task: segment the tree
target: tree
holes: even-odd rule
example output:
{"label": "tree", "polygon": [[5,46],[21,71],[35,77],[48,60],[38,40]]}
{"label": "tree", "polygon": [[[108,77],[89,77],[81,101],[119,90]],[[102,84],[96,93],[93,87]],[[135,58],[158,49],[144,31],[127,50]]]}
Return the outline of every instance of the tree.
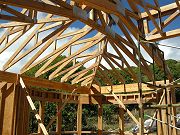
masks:
{"label": "tree", "polygon": [[[77,105],[75,104],[67,104],[63,110],[62,113],[63,120],[62,125],[62,129],[65,130],[76,130],[76,118],[77,114],[76,109],[77,111]],[[83,126],[83,130],[96,130],[95,124],[97,119],[97,105],[83,105],[83,122],[82,120]],[[103,105],[103,117],[107,125],[108,124],[112,124],[117,118],[113,115],[118,112],[118,107],[115,105]],[[170,70],[174,77],[174,80],[180,78],[180,62],[175,60],[170,59],[166,61],[166,62]],[[56,112],[56,104],[54,103],[46,103],[45,114],[45,120],[44,122],[46,126],[53,115],[54,116]],[[157,81],[165,79],[164,78],[164,74],[162,70],[155,64],[155,65],[153,70],[153,65],[148,65],[155,75]],[[30,114],[30,118],[29,127],[31,133],[33,132],[37,132],[37,122],[33,114],[31,112]],[[131,76],[124,71],[119,69],[116,70],[124,77],[127,84],[131,83],[135,83]],[[45,62],[42,63],[34,67],[25,73],[27,75],[32,77],[45,63]],[[55,68],[54,68],[39,77],[42,78],[47,79],[51,73],[55,71],[57,69]],[[121,83],[110,74],[108,74],[108,76],[111,80],[114,85],[117,85]],[[54,60],[51,64],[50,66],[51,66],[67,57],[64,56],[60,56]],[[142,82],[146,82],[150,81],[143,73],[142,76]],[[137,76],[139,71],[138,67],[131,67],[135,73]],[[127,105],[128,109],[132,110],[139,107],[132,105]],[[180,97],[180,89],[176,88],[176,97]],[[62,70],[64,70],[72,66],[73,63],[71,62]],[[75,72],[78,72],[86,68],[82,66]],[[54,79],[56,81],[60,81],[60,80],[63,75],[60,76]],[[101,79],[97,78],[103,87],[104,84],[105,85]],[[39,106],[38,101],[37,102],[36,100],[35,105],[38,110]],[[51,125],[51,130],[55,130],[55,123],[52,127]],[[177,98],[177,101],[179,101],[179,98]],[[125,68],[124,70],[129,70]],[[89,74],[91,73],[90,71]]]}
{"label": "tree", "polygon": [[[76,123],[73,124],[74,121],[75,123],[76,115],[77,105],[73,104],[67,104],[64,108],[62,112],[63,121],[62,124],[63,124],[62,127],[63,130],[75,130],[76,127],[75,126]],[[45,110],[45,114],[44,125],[47,126],[50,120],[56,113],[56,103],[54,103],[46,102]],[[37,132],[38,126],[37,120],[35,118],[33,113],[31,111],[30,115],[29,128],[29,133]],[[36,72],[46,63],[46,61],[44,62],[39,64],[34,67],[26,72],[24,74],[28,76],[34,77]],[[44,74],[40,76],[40,78],[47,79],[48,79],[49,75],[57,69],[57,67],[50,70]],[[66,56],[58,56],[49,66],[49,67],[66,58]],[[64,70],[72,66],[74,64],[71,62],[66,66],[62,69]],[[39,107],[39,103],[38,101],[34,101],[35,105],[38,111]],[[62,75],[58,77],[52,80],[56,81],[60,81],[60,80],[63,75]],[[53,124],[50,128],[51,131],[55,131],[55,124]],[[82,66],[75,72],[78,72],[86,68]],[[46,90],[51,91],[50,89],[43,89],[41,90]]]}

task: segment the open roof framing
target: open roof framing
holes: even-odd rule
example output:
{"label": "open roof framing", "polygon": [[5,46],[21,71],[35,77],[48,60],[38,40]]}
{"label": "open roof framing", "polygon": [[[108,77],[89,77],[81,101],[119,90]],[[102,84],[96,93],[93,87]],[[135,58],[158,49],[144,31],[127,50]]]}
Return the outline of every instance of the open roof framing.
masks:
{"label": "open roof framing", "polygon": [[[50,80],[51,80],[63,75],[60,82],[65,82],[69,81],[73,84],[78,84],[89,87],[93,84],[100,84],[98,81],[97,76],[103,80],[105,84],[112,85],[110,78],[108,78],[106,70],[110,69],[114,72],[108,72],[116,79],[123,84],[125,80],[121,74],[114,69],[118,67],[123,70],[127,68],[126,72],[135,80],[137,81],[137,76],[130,67],[132,63],[138,66],[138,50],[136,42],[140,42],[141,40],[154,41],[175,37],[180,35],[180,29],[170,29],[166,31],[163,29],[171,25],[174,20],[179,16],[179,1],[176,0],[174,3],[161,6],[157,0],[153,2],[148,2],[141,0],[128,0],[124,2],[117,0],[111,0],[107,1],[101,0],[73,0],[69,1],[61,0],[43,0],[39,1],[27,0],[5,0],[0,0],[1,8],[1,19],[6,21],[0,24],[0,28],[4,29],[4,33],[1,37],[0,42],[1,43],[0,54],[5,54],[9,49],[13,49],[13,53],[7,57],[6,61],[3,62],[3,72],[16,67],[17,63],[21,63],[21,67],[17,69],[19,73],[24,73],[37,65],[43,63],[43,65],[35,74],[36,78],[48,72],[52,69],[56,68],[56,70],[48,75]],[[141,42],[141,44],[144,49],[151,58],[154,57],[155,61],[160,68],[163,65],[161,53],[158,53],[152,56],[152,46],[147,43]],[[146,59],[141,53],[142,63],[141,61],[142,72],[151,80],[153,80],[152,72],[149,68]],[[64,53],[68,57],[52,65],[52,63],[56,58]],[[70,32],[68,29],[76,24],[83,28]],[[168,68],[166,68],[169,78],[172,78]],[[77,70],[83,66],[87,67],[81,71]],[[66,68],[69,63],[73,63],[70,67]],[[166,20],[162,18],[166,16]]]}
{"label": "open roof framing", "polygon": [[[164,6],[162,1],[158,0],[74,0],[0,0],[0,17],[1,21],[0,26],[1,30],[0,47],[0,69],[2,66],[2,71],[0,71],[0,99],[3,105],[0,109],[0,113],[4,111],[4,116],[0,114],[3,120],[0,124],[0,127],[6,126],[0,134],[10,130],[13,126],[10,128],[3,123],[9,123],[9,119],[13,119],[11,123],[15,122],[17,127],[20,125],[27,128],[28,118],[25,114],[28,114],[27,103],[28,102],[38,121],[39,125],[38,132],[42,132],[47,135],[49,127],[55,120],[58,116],[58,125],[61,126],[60,115],[63,107],[69,102],[78,103],[77,122],[77,131],[78,135],[82,134],[82,104],[98,104],[98,135],[102,135],[102,104],[109,104],[107,103],[119,104],[121,121],[120,134],[124,134],[123,122],[125,110],[132,119],[140,128],[140,134],[143,135],[146,131],[144,127],[144,109],[143,104],[154,102],[162,106],[167,104],[173,108],[164,110],[156,110],[153,118],[157,117],[160,120],[164,120],[166,124],[171,123],[169,127],[163,125],[158,123],[158,134],[169,135],[169,133],[176,135],[176,130],[170,128],[171,124],[175,125],[176,120],[168,121],[168,113],[176,115],[175,108],[171,106],[175,101],[174,87],[180,85],[175,82],[165,62],[164,55],[155,42],[166,39],[176,37],[180,35],[180,28],[177,23],[179,21],[180,7],[180,0],[175,0],[171,3],[167,2]],[[52,118],[47,127],[43,126],[43,120],[44,106],[45,102],[58,102],[58,113]],[[155,77],[149,66],[152,62],[157,64],[159,68],[163,70],[169,81],[166,85],[166,78],[163,82],[155,82]],[[126,108],[125,104],[135,104],[139,104],[139,120]],[[123,70],[126,74],[130,75],[137,84],[126,84],[125,78],[116,68]],[[37,66],[40,68],[35,73],[35,78],[20,75]],[[50,89],[59,90],[63,90],[64,93],[42,91],[38,89],[32,88],[35,86]],[[142,84],[140,77],[143,74],[154,83]],[[32,99],[40,101],[40,110],[38,115]],[[139,67],[139,74],[137,75],[132,68],[132,64]],[[114,86],[111,78],[117,80],[121,85]],[[43,74],[48,74],[48,80],[40,79]],[[16,123],[14,117],[20,118],[25,117]],[[5,71],[14,71],[20,74],[3,72]],[[24,108],[23,116],[21,116],[21,110],[17,108]],[[56,59],[62,55],[66,55],[63,59]],[[22,134],[22,128],[17,128],[19,133]],[[61,134],[61,127],[60,127],[57,132]],[[7,90],[12,90],[8,96]],[[56,78],[60,78],[58,83]],[[14,106],[9,109],[9,105]],[[107,86],[101,86],[102,83]],[[64,101],[62,106],[59,105]],[[25,121],[26,125],[22,122]]]}

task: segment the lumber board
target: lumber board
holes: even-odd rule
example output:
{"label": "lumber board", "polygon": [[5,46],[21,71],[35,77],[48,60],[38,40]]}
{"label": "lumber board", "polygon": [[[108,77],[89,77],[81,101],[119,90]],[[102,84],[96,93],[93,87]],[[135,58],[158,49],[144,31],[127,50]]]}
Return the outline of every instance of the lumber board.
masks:
{"label": "lumber board", "polygon": [[[108,86],[103,86],[99,87],[96,85],[92,85],[99,91],[101,91],[101,93],[109,93],[108,90],[108,89],[112,87],[114,92],[116,93],[120,92],[118,93],[124,93],[122,92],[127,93],[134,92],[138,92],[138,84],[136,83],[132,84],[127,84],[123,85],[125,84],[120,85]],[[142,84],[142,91],[154,90],[154,86],[153,88],[148,86],[147,84]],[[165,83],[162,81],[157,81],[156,84],[158,85],[162,85]],[[153,82],[149,82],[150,84]]]}
{"label": "lumber board", "polygon": [[[76,85],[72,85],[64,83],[57,82],[53,81],[51,81],[44,79],[37,78],[24,76],[23,75],[19,75],[19,77],[22,77],[24,81],[27,86],[35,86],[43,88],[47,88],[57,90],[64,90],[68,92],[72,92],[73,88],[74,89],[78,87]],[[17,74],[13,73],[6,72],[2,71],[0,71],[0,81],[3,81],[11,83],[16,83],[17,81]],[[88,88],[84,86],[85,87],[79,87],[77,90],[77,92],[82,93],[80,92],[85,93],[89,93],[89,88]]]}
{"label": "lumber board", "polygon": [[[171,3],[173,4],[170,4],[160,7],[162,17],[164,15],[170,14],[169,15],[173,12],[177,10],[178,7],[176,3]],[[151,15],[152,15],[157,17],[158,13],[158,11],[156,10],[150,10]],[[144,13],[140,13],[142,14],[140,15],[142,19],[147,18],[149,17],[147,13],[145,11]]]}
{"label": "lumber board", "polygon": [[[175,83],[167,66],[160,50],[156,52],[153,51],[153,47],[145,43],[140,40],[155,42],[157,41],[180,36],[180,28],[171,29],[171,27],[179,16],[180,2],[177,0],[173,3],[161,6],[158,0],[154,0],[154,3],[143,0],[127,0],[125,5],[119,0],[72,0],[67,2],[67,0],[44,0],[40,1],[28,0],[0,0],[0,8],[9,14],[2,12],[0,16],[1,21],[6,19],[7,23],[1,23],[0,28],[6,28],[3,33],[0,39],[0,54],[7,53],[10,48],[13,48],[12,55],[6,56],[8,57],[4,62],[2,71],[0,71],[0,99],[2,102],[0,108],[0,134],[14,134],[15,130],[19,134],[27,134],[28,121],[28,106],[25,100],[27,98],[38,120],[43,120],[44,114],[44,106],[45,102],[52,102],[57,104],[57,114],[46,127],[49,131],[49,126],[58,118],[56,123],[57,129],[49,134],[83,134],[83,133],[100,135],[110,133],[107,131],[103,131],[102,115],[103,113],[102,104],[118,104],[120,108],[119,119],[119,129],[118,134],[124,134],[124,116],[125,110],[136,123],[141,126],[141,134],[143,134],[143,104],[148,103],[156,103],[160,98],[163,92],[166,94],[163,100],[164,105],[159,105],[157,116],[160,120],[166,120],[168,122],[169,117],[166,112],[176,114],[174,106],[176,106],[173,87],[179,87],[180,84]],[[153,80],[153,74],[149,67],[148,62],[141,52],[139,54],[136,42],[138,42],[160,68],[165,71],[169,80],[168,85],[161,81],[151,82],[142,84],[142,91],[139,91],[138,83],[130,84],[125,84],[125,78],[116,70],[116,66],[132,77],[134,81],[138,81],[137,76],[130,66],[130,61],[125,58],[128,57],[136,65],[142,68],[142,72],[149,80]],[[82,131],[82,104],[98,104],[98,131]],[[78,104],[77,121],[77,131],[61,131],[62,118],[61,109],[68,103]],[[139,104],[141,117],[138,121],[126,107],[125,104]],[[176,135],[176,131],[167,126],[158,123],[158,134],[166,135],[166,131],[171,132]],[[35,77],[28,77],[22,74],[40,64],[44,65],[35,73]],[[20,74],[4,72],[15,67],[17,63],[21,63]],[[38,132],[32,134],[48,134],[43,124],[40,122]],[[24,84],[21,83],[24,88],[28,88],[29,95],[23,94],[19,84],[20,78],[24,80]],[[41,102],[40,111],[38,114],[32,100],[36,100]],[[122,85],[114,85],[109,74],[110,74]],[[53,63],[59,56],[64,54],[68,57]],[[50,73],[47,79],[40,79],[42,74]],[[60,82],[49,81],[61,76]],[[77,22],[83,27],[77,28],[72,28]],[[166,104],[167,109],[161,111],[160,108]],[[106,86],[101,86],[99,79],[101,79]],[[79,71],[80,67],[88,65],[85,69]],[[43,89],[50,89],[54,91],[49,92]],[[172,104],[174,105],[172,109],[167,108]],[[140,63],[137,56],[143,60]],[[110,72],[106,64],[111,68]],[[171,122],[175,125],[175,119]],[[114,90],[109,93],[110,88]],[[166,27],[170,28],[166,32]],[[21,110],[23,110],[23,114],[21,116]],[[15,47],[18,42],[19,46]],[[167,92],[164,88],[169,89]],[[104,65],[103,61],[107,62]],[[10,123],[8,128],[8,122]]]}

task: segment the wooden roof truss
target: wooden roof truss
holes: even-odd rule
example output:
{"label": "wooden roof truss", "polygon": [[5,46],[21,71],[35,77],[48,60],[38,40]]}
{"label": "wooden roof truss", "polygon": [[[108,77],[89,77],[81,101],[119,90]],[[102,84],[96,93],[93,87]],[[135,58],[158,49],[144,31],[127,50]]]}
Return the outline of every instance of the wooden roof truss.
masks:
{"label": "wooden roof truss", "polygon": [[[99,77],[106,85],[112,85],[111,79],[107,74],[107,73],[111,74],[113,78],[117,79],[121,84],[125,83],[124,77],[114,69],[120,68],[137,81],[137,76],[132,69],[130,65],[133,63],[138,66],[138,53],[137,42],[139,42],[148,55],[155,60],[156,64],[162,68],[164,59],[162,58],[161,53],[156,52],[153,57],[152,46],[143,42],[140,40],[155,41],[180,36],[180,28],[166,30],[166,27],[170,27],[175,20],[179,17],[180,9],[180,2],[177,0],[173,3],[168,5],[159,5],[158,0],[154,0],[154,3],[149,3],[144,0],[127,0],[125,5],[119,0],[43,0],[39,1],[29,0],[0,0],[0,8],[1,10],[0,19],[5,20],[0,25],[3,34],[1,35],[0,42],[0,59],[2,59],[2,70],[6,71],[10,69],[17,68],[18,63],[20,63],[21,67],[17,69],[21,74],[31,69],[39,64],[43,65],[35,74],[36,78],[46,73],[49,73],[49,79],[51,80],[61,76],[61,82],[70,82],[73,84],[77,84],[90,87],[94,83],[100,86]],[[144,58],[143,54],[141,54],[141,62],[142,72],[151,80],[153,80],[153,74]],[[66,55],[66,58],[56,62],[54,65],[53,63],[59,55]],[[82,29],[72,30],[71,29],[77,22]],[[172,77],[167,67],[165,68],[169,78],[173,78]],[[3,54],[8,54],[10,49],[11,55],[7,55],[7,59],[3,59]],[[84,65],[85,69],[80,70]],[[52,73],[52,69],[55,69]]]}

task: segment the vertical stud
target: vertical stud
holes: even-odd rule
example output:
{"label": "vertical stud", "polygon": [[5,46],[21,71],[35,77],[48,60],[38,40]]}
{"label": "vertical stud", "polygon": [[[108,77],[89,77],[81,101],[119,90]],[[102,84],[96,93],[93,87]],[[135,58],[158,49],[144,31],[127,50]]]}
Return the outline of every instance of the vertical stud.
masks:
{"label": "vertical stud", "polygon": [[[61,135],[62,125],[62,111],[58,112],[61,114],[59,115],[58,116],[56,126],[56,131],[58,135]],[[59,111],[62,105],[62,99],[59,100],[61,101],[57,103],[57,111]]]}
{"label": "vertical stud", "polygon": [[[39,115],[41,119],[42,123],[44,120],[44,116],[45,108],[44,110],[45,102],[43,101],[39,101]],[[39,125],[38,127],[38,133],[42,134],[43,133]]]}
{"label": "vertical stud", "polygon": [[103,125],[102,112],[103,114],[102,102],[101,100],[98,104],[98,135],[102,135]]}
{"label": "vertical stud", "polygon": [[82,103],[81,105],[80,100],[78,104],[77,115],[77,131],[78,135],[81,135],[82,129]]}
{"label": "vertical stud", "polygon": [[124,135],[124,110],[119,104],[119,129],[120,135]]}

